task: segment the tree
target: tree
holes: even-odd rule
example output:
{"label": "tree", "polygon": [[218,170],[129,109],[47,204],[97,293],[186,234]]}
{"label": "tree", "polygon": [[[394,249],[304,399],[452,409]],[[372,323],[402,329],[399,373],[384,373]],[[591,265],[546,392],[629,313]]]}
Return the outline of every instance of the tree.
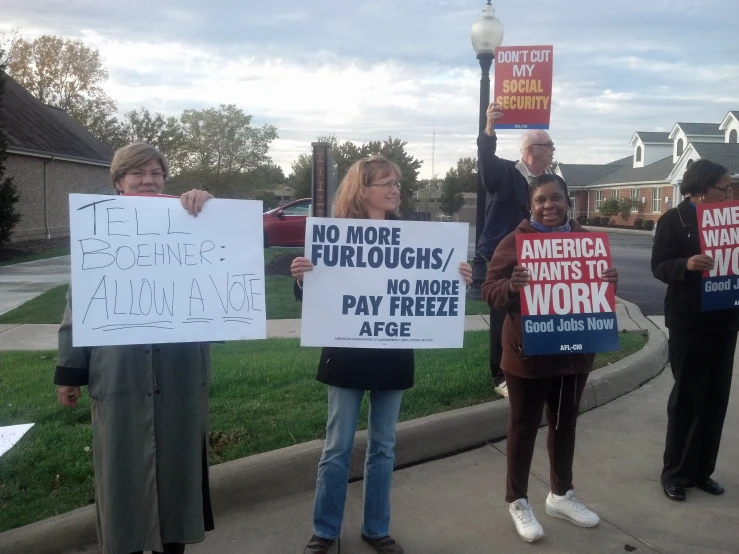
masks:
{"label": "tree", "polygon": [[278,201],[273,191],[261,191],[257,193],[255,200],[262,200],[263,204],[263,210],[266,211],[278,207]]}
{"label": "tree", "polygon": [[17,81],[43,103],[64,110],[86,127],[98,138],[112,147],[119,146],[120,136],[115,128],[117,123],[113,115],[116,110],[114,101],[106,95],[101,86],[109,77],[99,50],[87,46],[80,40],[65,39],[51,35],[44,35],[33,40],[27,40],[18,34],[8,40],[7,72]]}
{"label": "tree", "polygon": [[407,142],[389,137],[383,141],[371,141],[360,146],[348,141],[340,144],[327,139],[326,142],[333,142],[336,146],[332,148],[332,155],[338,167],[339,180],[343,179],[351,165],[356,161],[372,155],[381,155],[396,163],[401,171],[400,210],[405,211],[415,211],[414,193],[418,185],[418,171],[423,163],[406,152]]}
{"label": "tree", "polygon": [[599,211],[603,216],[608,217],[616,216],[620,213],[620,209],[619,200],[615,199],[608,199],[602,201],[600,206]]}
{"label": "tree", "polygon": [[121,124],[121,129],[125,144],[136,142],[145,142],[157,148],[166,158],[173,173],[178,172],[182,167],[185,154],[185,137],[181,123],[177,118],[173,117],[166,118],[162,113],[152,113],[147,109],[141,106],[140,110],[133,110],[126,113]]}
{"label": "tree", "polygon": [[292,172],[287,180],[287,185],[294,189],[296,198],[307,198],[312,196],[312,173],[313,167],[312,160],[312,156],[305,154],[301,154],[291,165]]}
{"label": "tree", "polygon": [[[7,158],[7,140],[4,130],[0,127],[0,245],[9,242],[13,230],[15,226],[20,220],[21,216],[16,210],[16,205],[20,198],[11,177],[4,177],[5,171],[5,167],[4,163]],[[2,104],[2,100],[4,92],[5,80],[4,65],[2,61],[5,53],[0,49],[0,107]]]}
{"label": "tree", "polygon": [[447,174],[443,184],[439,201],[439,206],[442,212],[452,216],[460,210],[464,206],[465,202],[462,191],[459,178],[456,173],[453,175]]}
{"label": "tree", "polygon": [[632,214],[632,210],[634,203],[632,199],[628,197],[623,197],[619,199],[619,210],[620,214],[627,225],[630,218]]}
{"label": "tree", "polygon": [[455,171],[458,178],[460,187],[463,192],[477,192],[477,158],[466,157],[458,160],[456,168],[449,169],[451,171]]}
{"label": "tree", "polygon": [[252,116],[246,114],[234,104],[221,104],[218,109],[212,108],[201,110],[185,110],[180,117],[184,139],[183,169],[198,170],[208,190],[222,196],[229,191],[235,180],[243,173],[256,168],[271,160],[267,155],[270,143],[277,137],[276,127],[269,125],[254,129],[251,124]]}

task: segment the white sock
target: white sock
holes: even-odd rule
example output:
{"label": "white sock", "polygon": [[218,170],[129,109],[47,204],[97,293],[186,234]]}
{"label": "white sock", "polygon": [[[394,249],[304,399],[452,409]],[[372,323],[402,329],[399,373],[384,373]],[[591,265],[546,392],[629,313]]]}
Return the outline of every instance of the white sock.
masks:
{"label": "white sock", "polygon": [[552,492],[552,496],[555,501],[561,501],[561,500],[565,499],[566,495],[561,495],[563,496],[557,495]]}

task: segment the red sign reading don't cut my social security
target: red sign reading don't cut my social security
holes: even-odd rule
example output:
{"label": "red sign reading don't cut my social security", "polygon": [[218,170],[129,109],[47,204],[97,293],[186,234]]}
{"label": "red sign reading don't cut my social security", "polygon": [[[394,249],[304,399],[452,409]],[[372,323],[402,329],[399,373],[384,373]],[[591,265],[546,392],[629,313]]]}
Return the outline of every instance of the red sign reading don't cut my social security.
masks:
{"label": "red sign reading don't cut my social security", "polygon": [[519,265],[526,266],[531,282],[520,291],[524,347],[524,355],[560,354],[611,351],[619,349],[618,329],[615,312],[615,286],[599,276],[612,265],[607,233],[545,233],[545,234],[516,234]]}
{"label": "red sign reading don't cut my social security", "polygon": [[496,48],[494,97],[496,103],[500,104],[504,115],[495,125],[497,129],[549,129],[552,92],[553,58],[553,46],[511,46]]}

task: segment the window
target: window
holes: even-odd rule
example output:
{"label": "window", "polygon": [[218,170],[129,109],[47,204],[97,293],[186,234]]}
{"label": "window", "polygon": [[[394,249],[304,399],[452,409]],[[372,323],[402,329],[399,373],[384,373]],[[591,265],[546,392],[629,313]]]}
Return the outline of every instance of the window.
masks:
{"label": "window", "polygon": [[661,189],[657,187],[658,188],[653,188],[652,197],[652,210],[655,214],[660,212],[660,193]]}
{"label": "window", "polygon": [[612,199],[618,200],[619,199],[619,195],[618,190],[614,189],[612,191]]}
{"label": "window", "polygon": [[642,160],[642,146],[640,145],[641,146],[637,146],[636,153],[636,162],[641,162]]}
{"label": "window", "polygon": [[730,131],[729,136],[729,143],[738,143],[739,141],[738,135],[738,131],[735,129]]}
{"label": "window", "polygon": [[602,191],[598,190],[596,191],[595,202],[595,209],[597,212],[600,208],[600,207],[602,200]]}
{"label": "window", "polygon": [[297,204],[284,209],[284,214],[290,216],[309,216],[311,203],[303,203],[301,204]]}
{"label": "window", "polygon": [[631,210],[633,212],[638,212],[639,210],[639,203],[638,190],[640,190],[636,188],[632,188],[631,191],[631,199],[632,203]]}
{"label": "window", "polygon": [[691,167],[693,165],[694,161],[694,160],[691,159],[690,161],[689,159],[686,165],[686,169]]}
{"label": "window", "polygon": [[681,138],[680,138],[677,143],[677,155],[679,156],[683,153],[684,149],[684,140]]}

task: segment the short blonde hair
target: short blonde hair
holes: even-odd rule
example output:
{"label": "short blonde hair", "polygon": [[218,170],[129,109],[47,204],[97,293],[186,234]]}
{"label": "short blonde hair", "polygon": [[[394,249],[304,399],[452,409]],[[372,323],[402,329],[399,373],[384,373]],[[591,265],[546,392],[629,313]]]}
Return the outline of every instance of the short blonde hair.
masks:
{"label": "short blonde hair", "polygon": [[154,147],[146,143],[139,142],[128,145],[117,150],[114,155],[110,169],[110,174],[114,185],[124,177],[127,172],[146,164],[152,160],[156,160],[160,165],[166,179],[168,175],[169,171],[167,162],[164,156]]}
{"label": "short blonde hair", "polygon": [[400,181],[402,175],[399,166],[394,162],[380,155],[374,155],[356,162],[351,166],[338,188],[334,202],[334,217],[363,219],[368,218],[365,202],[367,195],[366,187],[370,186],[375,179],[393,175]]}

